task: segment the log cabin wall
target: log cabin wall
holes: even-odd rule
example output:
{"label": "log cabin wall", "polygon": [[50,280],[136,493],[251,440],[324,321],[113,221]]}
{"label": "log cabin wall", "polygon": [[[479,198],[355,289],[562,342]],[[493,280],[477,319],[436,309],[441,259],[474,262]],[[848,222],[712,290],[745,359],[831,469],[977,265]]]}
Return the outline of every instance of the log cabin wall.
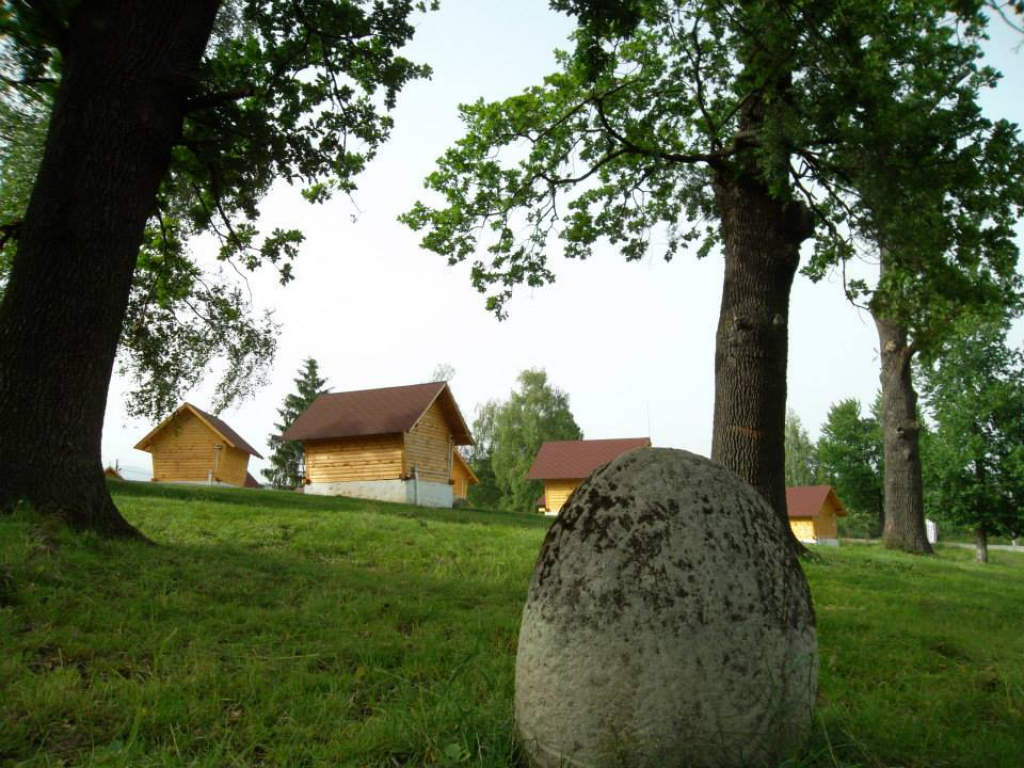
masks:
{"label": "log cabin wall", "polygon": [[789,523],[795,537],[800,541],[808,542],[816,540],[817,536],[815,532],[815,520],[812,518],[790,518]]}
{"label": "log cabin wall", "polygon": [[451,477],[452,451],[451,430],[439,404],[435,401],[424,413],[410,431],[404,434],[404,461],[403,472],[406,477],[412,477],[414,468],[418,470],[418,478],[422,481],[447,483]]}
{"label": "log cabin wall", "polygon": [[470,476],[459,461],[455,460],[452,466],[453,494],[455,497],[465,499],[467,496],[470,479]]}
{"label": "log cabin wall", "polygon": [[816,537],[820,539],[838,539],[837,518],[837,510],[830,496],[823,505],[821,511],[815,521],[815,527]]}
{"label": "log cabin wall", "polygon": [[345,482],[399,479],[403,474],[403,440],[401,435],[375,435],[305,442],[306,479],[311,483]]}
{"label": "log cabin wall", "polygon": [[566,502],[573,491],[582,483],[582,479],[560,479],[556,480],[544,480],[545,496],[545,502],[547,509],[551,512],[555,513],[559,512]]}
{"label": "log cabin wall", "polygon": [[233,485],[244,486],[250,457],[248,453],[238,449],[225,446],[218,471],[215,474],[217,480]]}
{"label": "log cabin wall", "polygon": [[239,486],[244,485],[249,456],[245,452],[232,448],[218,435],[190,411],[183,411],[175,416],[172,422],[153,439],[150,448],[153,464],[153,480],[165,482],[208,482],[211,471],[215,480]]}

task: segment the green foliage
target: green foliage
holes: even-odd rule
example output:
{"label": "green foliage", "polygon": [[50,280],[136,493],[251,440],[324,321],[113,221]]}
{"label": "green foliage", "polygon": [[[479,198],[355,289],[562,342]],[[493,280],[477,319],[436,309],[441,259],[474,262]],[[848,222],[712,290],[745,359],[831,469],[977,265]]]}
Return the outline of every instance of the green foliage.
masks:
{"label": "green foliage", "polygon": [[1024,353],[1007,345],[1007,323],[969,317],[959,325],[958,334],[948,339],[934,360],[922,368],[924,389],[929,409],[937,425],[933,441],[932,458],[934,465],[928,490],[930,505],[939,518],[994,534],[1019,535],[1024,532],[1024,364]]}
{"label": "green foliage", "polygon": [[[984,20],[974,2],[952,8],[948,2],[831,1],[806,4],[664,0],[561,0],[553,6],[579,16],[574,51],[558,53],[559,71],[522,93],[499,102],[477,102],[460,108],[467,133],[440,158],[426,185],[442,199],[438,206],[420,202],[400,218],[413,229],[426,231],[421,244],[455,263],[474,257],[471,279],[500,317],[515,285],[538,286],[555,279],[547,261],[556,236],[567,258],[588,258],[603,238],[631,261],[655,252],[669,260],[683,247],[705,256],[720,238],[712,184],[745,178],[764,185],[780,202],[797,202],[815,214],[817,249],[808,273],[817,278],[856,253],[853,235],[869,231],[872,211],[887,211],[883,234],[898,256],[902,277],[922,273],[953,290],[975,291],[973,279],[1005,284],[1014,270],[1008,228],[1021,197],[1022,154],[1014,126],[984,120],[976,103],[979,90],[995,83],[996,73],[976,65]],[[885,286],[884,301],[908,307],[924,295],[905,296]],[[943,264],[952,240],[959,246],[952,266]],[[489,262],[476,255],[486,246]]]}
{"label": "green foliage", "polygon": [[805,486],[815,484],[818,472],[817,467],[818,462],[815,445],[811,440],[798,415],[790,409],[787,413],[785,428],[785,478],[787,486]]}
{"label": "green foliage", "polygon": [[820,480],[832,486],[850,513],[872,517],[871,533],[876,536],[881,534],[880,516],[883,502],[883,458],[881,425],[875,413],[863,417],[860,401],[850,398],[835,404],[831,407],[817,444]]}
{"label": "green foliage", "polygon": [[320,377],[317,361],[310,357],[305,360],[297,378],[293,379],[297,391],[287,395],[284,400],[282,409],[278,409],[279,422],[275,423],[276,433],[269,436],[268,441],[272,452],[269,458],[272,467],[261,472],[275,489],[292,489],[298,486],[303,478],[304,455],[303,446],[300,441],[284,441],[281,436],[308,407],[322,394],[330,390],[325,387],[326,379]]}
{"label": "green foliage", "polygon": [[583,435],[570,410],[569,397],[564,391],[550,385],[544,369],[528,369],[518,376],[518,387],[504,403],[488,403],[481,410],[477,422],[483,429],[485,447],[489,448],[490,464],[496,488],[500,496],[500,507],[506,511],[523,512],[535,509],[534,502],[544,489],[540,482],[527,480],[526,476],[542,444],[547,441],[581,439]]}
{"label": "green foliage", "polygon": [[[119,508],[160,546],[108,541],[42,526],[25,512],[0,518],[0,753],[8,763],[24,766],[223,766],[227,765],[520,766],[524,757],[515,742],[512,708],[516,638],[529,580],[549,520],[535,515],[421,508],[290,493],[111,482]],[[804,563],[817,608],[821,693],[809,748],[787,768],[860,768],[871,766],[986,768],[1016,765],[1024,748],[1024,613],[1009,608],[1024,602],[1024,555],[996,551],[987,569],[972,562],[968,550],[940,549],[937,557],[924,559],[860,545],[822,550],[820,562]]]}
{"label": "green foliage", "polygon": [[501,505],[501,494],[491,462],[495,441],[496,417],[503,404],[496,400],[490,400],[477,407],[472,429],[475,442],[468,450],[466,458],[479,482],[469,487],[467,499],[469,504],[477,508],[498,509]]}
{"label": "green foliage", "polygon": [[[215,359],[223,365],[216,387],[213,410],[218,411],[246,397],[263,384],[273,359],[279,330],[270,313],[254,314],[249,298],[220,270],[211,273],[197,267],[174,228],[161,229],[153,221],[144,234],[120,341],[119,364],[120,374],[132,377],[134,386],[126,396],[129,414],[158,419],[171,411],[204,379]],[[34,91],[26,96],[8,91],[0,94],[0,222],[5,236],[0,254],[0,298],[16,252],[18,227],[26,209],[41,159],[50,104],[49,98]]]}
{"label": "green foliage", "polygon": [[[28,201],[41,157],[48,111],[36,98],[13,98],[0,87],[0,297],[2,297],[16,250],[18,227]],[[0,54],[0,66],[6,64]]]}
{"label": "green foliage", "polygon": [[[259,204],[277,178],[299,186],[304,197],[315,204],[355,190],[355,179],[390,134],[396,94],[410,80],[429,76],[429,68],[396,55],[415,33],[409,16],[437,5],[413,0],[379,2],[316,0],[225,0],[197,76],[190,85],[183,128],[144,237],[122,338],[121,370],[134,376],[136,386],[128,404],[130,413],[159,417],[171,409],[202,378],[215,358],[227,363],[217,391],[216,410],[246,396],[264,381],[275,351],[278,329],[269,315],[253,315],[246,292],[229,284],[223,273],[207,274],[197,268],[186,246],[191,238],[212,232],[221,242],[218,258],[241,276],[264,265],[277,269],[282,284],[292,280],[292,264],[304,236],[296,229],[258,230]],[[39,115],[45,113],[61,78],[60,45],[78,0],[48,0],[13,4],[0,15],[4,59],[3,102],[14,105],[35,98]],[[14,172],[22,180],[0,212],[20,218],[39,159],[38,152]],[[38,119],[33,142],[3,143],[9,153],[38,146],[46,119]],[[3,280],[5,251],[0,256],[0,286]]]}
{"label": "green foliage", "polygon": [[939,344],[956,317],[968,306],[1000,308],[1020,302],[1021,276],[1015,271],[1018,257],[1014,225],[1024,209],[1024,149],[1017,124],[985,117],[980,102],[984,92],[996,86],[1001,74],[980,63],[987,19],[977,3],[940,2],[889,4],[885,12],[872,15],[868,4],[853,6],[853,19],[839,28],[840,34],[866,36],[867,44],[842,50],[836,67],[847,70],[849,89],[822,100],[826,92],[813,86],[804,92],[817,120],[833,119],[833,141],[800,156],[807,168],[832,167],[843,170],[833,178],[812,177],[825,194],[812,207],[829,228],[819,231],[815,255],[803,272],[818,279],[837,264],[865,251],[880,255],[881,273],[876,287],[857,280],[846,283],[847,294],[853,301],[866,297],[874,315],[907,329],[914,352]]}

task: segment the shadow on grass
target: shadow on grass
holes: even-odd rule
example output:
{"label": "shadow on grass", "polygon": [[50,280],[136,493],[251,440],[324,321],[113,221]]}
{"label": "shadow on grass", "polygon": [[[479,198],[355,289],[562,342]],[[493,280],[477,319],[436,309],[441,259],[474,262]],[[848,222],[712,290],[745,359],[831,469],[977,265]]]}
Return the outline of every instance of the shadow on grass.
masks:
{"label": "shadow on grass", "polygon": [[546,529],[554,519],[535,514],[502,512],[469,508],[435,509],[382,501],[374,501],[342,497],[314,496],[292,492],[262,489],[241,489],[196,485],[196,486],[109,480],[108,484],[115,501],[120,497],[170,499],[184,501],[212,502],[265,509],[337,512],[355,511],[457,524],[476,524],[535,529]]}
{"label": "shadow on grass", "polygon": [[[0,764],[181,765],[253,764],[251,750],[266,750],[276,765],[377,764],[439,764],[444,751],[486,755],[488,766],[515,764],[510,706],[515,640],[529,573],[528,567],[490,567],[466,551],[459,568],[450,568],[431,537],[409,544],[404,535],[374,543],[387,551],[368,551],[344,538],[308,538],[305,545],[280,541],[274,528],[259,529],[266,540],[245,545],[217,539],[169,542],[155,548],[60,529],[56,546],[41,552],[32,545],[38,520],[27,510],[0,525],[0,545],[16,589],[14,605],[1,614],[0,652],[6,692],[0,713],[13,726],[0,736]],[[492,531],[467,531],[467,535],[500,551]],[[196,534],[183,508],[178,530]]]}

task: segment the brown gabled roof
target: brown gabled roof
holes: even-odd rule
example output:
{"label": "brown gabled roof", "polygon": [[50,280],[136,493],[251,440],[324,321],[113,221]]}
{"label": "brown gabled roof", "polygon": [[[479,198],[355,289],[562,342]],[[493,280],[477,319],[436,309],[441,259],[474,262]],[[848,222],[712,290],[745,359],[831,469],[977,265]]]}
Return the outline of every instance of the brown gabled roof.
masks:
{"label": "brown gabled roof", "polygon": [[144,437],[134,448],[141,450],[148,450],[149,445],[161,431],[171,424],[178,415],[186,411],[190,411],[213,431],[219,435],[229,446],[259,458],[263,457],[222,420],[186,402],[182,404],[179,408]]}
{"label": "brown gabled roof", "polygon": [[831,497],[837,510],[837,515],[844,516],[848,513],[830,485],[817,485],[812,486],[786,487],[787,514],[791,518],[813,518],[819,515],[826,501]]}
{"label": "brown gabled roof", "polygon": [[447,418],[456,445],[473,445],[469,429],[446,382],[420,384],[336,393],[321,394],[295,421],[282,437],[286,440],[313,440],[401,433],[410,431],[435,401],[439,403]]}
{"label": "brown gabled roof", "polygon": [[247,472],[244,482],[244,487],[251,488],[261,488],[261,485],[251,473]]}
{"label": "brown gabled roof", "polygon": [[595,469],[629,451],[651,446],[650,437],[615,439],[544,442],[526,478],[533,480],[558,479],[581,479],[589,476]]}

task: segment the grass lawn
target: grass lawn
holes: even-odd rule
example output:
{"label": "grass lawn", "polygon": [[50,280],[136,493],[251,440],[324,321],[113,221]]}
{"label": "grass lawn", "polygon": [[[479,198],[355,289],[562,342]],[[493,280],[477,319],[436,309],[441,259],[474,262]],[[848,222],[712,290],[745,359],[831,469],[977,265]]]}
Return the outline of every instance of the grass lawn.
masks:
{"label": "grass lawn", "polygon": [[[519,618],[535,556],[549,521],[542,518],[473,511],[424,511],[402,506],[262,491],[175,488],[119,483],[112,487],[123,514],[160,545],[110,542],[41,525],[24,512],[0,519],[0,765],[109,766],[525,765],[514,743],[511,716],[514,659]],[[943,549],[936,558],[915,558],[860,545],[822,550],[822,560],[807,566],[817,610],[821,651],[821,693],[815,734],[798,766],[1024,766],[1024,554],[992,552],[989,566],[976,565],[969,550]]]}

